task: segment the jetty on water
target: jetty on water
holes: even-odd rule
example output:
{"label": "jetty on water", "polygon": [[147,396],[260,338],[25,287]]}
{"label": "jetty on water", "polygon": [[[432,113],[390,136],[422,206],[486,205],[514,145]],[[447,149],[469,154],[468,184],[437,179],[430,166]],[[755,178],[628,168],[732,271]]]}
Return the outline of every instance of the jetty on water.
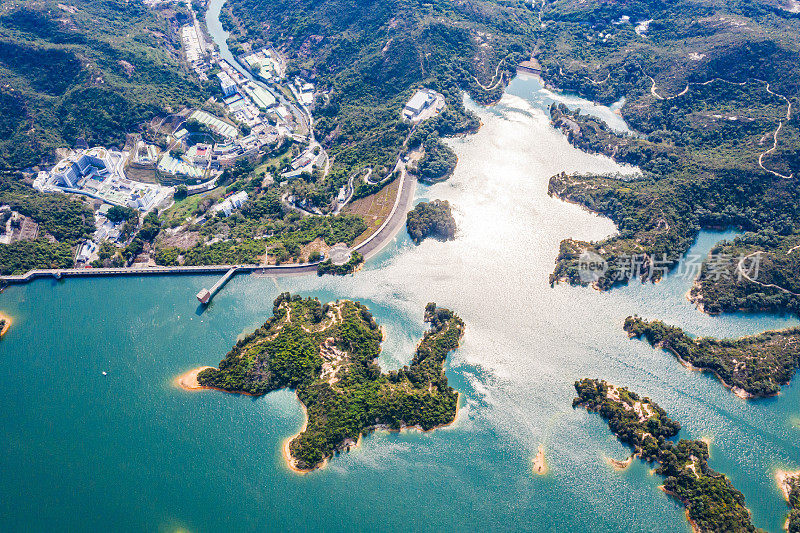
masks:
{"label": "jetty on water", "polygon": [[239,268],[238,266],[232,267],[214,284],[210,290],[204,288],[197,294],[197,298],[200,303],[205,305],[209,303],[213,297],[227,282],[233,275],[235,275]]}

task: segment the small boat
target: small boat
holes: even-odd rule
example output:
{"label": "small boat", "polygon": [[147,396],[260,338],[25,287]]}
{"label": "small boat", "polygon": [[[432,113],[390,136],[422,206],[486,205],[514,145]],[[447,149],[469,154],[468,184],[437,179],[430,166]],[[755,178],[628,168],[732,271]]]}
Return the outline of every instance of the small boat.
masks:
{"label": "small boat", "polygon": [[103,371],[102,374],[103,376],[107,376],[107,372],[105,371]]}

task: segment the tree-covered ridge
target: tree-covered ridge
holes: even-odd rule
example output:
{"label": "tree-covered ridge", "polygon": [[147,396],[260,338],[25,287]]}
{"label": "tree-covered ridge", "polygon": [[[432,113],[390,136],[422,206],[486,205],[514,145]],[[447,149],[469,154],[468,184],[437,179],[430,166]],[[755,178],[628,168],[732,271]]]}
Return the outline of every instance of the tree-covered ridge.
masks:
{"label": "tree-covered ridge", "polygon": [[[499,99],[518,62],[529,58],[532,42],[530,34],[538,24],[535,10],[528,5],[485,0],[463,3],[441,2],[419,2],[415,0],[325,0],[318,2],[295,0],[232,0],[228,3],[234,16],[229,21],[233,48],[270,44],[281,50],[289,59],[289,75],[299,74],[316,80],[319,94],[314,104],[315,134],[333,158],[330,175],[314,183],[316,191],[330,198],[353,175],[368,167],[375,170],[373,180],[390,174],[400,153],[424,142],[427,151],[418,168],[421,176],[432,181],[446,178],[453,170],[455,154],[439,141],[437,137],[473,131],[479,126],[477,119],[464,108],[461,89],[466,89],[477,101],[490,102]],[[426,132],[435,134],[404,145],[412,126],[400,117],[403,107],[419,87],[428,87],[444,95],[447,106],[440,116],[425,122],[431,125]]]}
{"label": "tree-covered ridge", "polygon": [[220,363],[219,369],[206,369],[197,376],[201,385],[229,391],[260,395],[284,387],[294,388],[307,411],[307,424],[304,430],[290,442],[289,447],[294,466],[305,471],[316,468],[336,451],[354,444],[360,436],[378,427],[392,428],[417,427],[427,430],[454,421],[457,412],[458,394],[447,382],[443,367],[447,354],[457,348],[464,330],[464,322],[451,312],[432,303],[426,306],[424,320],[432,325],[422,339],[410,364],[397,371],[383,373],[376,361],[381,349],[382,333],[368,309],[358,302],[342,301],[323,305],[317,300],[284,293],[275,300],[272,317],[259,329],[239,341]]}
{"label": "tree-covered ridge", "polygon": [[574,383],[578,396],[573,401],[573,407],[582,406],[588,410],[599,414],[607,421],[612,432],[645,461],[659,463],[656,473],[665,477],[664,489],[682,502],[687,509],[687,515],[695,532],[751,532],[756,530],[751,522],[750,514],[744,503],[744,496],[730,482],[727,477],[712,470],[707,461],[709,456],[707,444],[699,440],[681,440],[676,443],[670,439],[676,436],[680,429],[680,424],[667,416],[664,410],[648,398],[642,398],[625,388],[612,386],[604,381],[585,378]]}
{"label": "tree-covered ridge", "polygon": [[[589,251],[611,261],[638,254],[643,278],[657,279],[677,262],[700,230],[735,226],[758,234],[760,239],[791,238],[800,232],[796,179],[800,178],[798,103],[800,84],[799,42],[800,18],[777,3],[695,1],[689,2],[624,1],[611,3],[596,1],[559,0],[545,4],[542,15],[547,26],[539,39],[538,56],[546,82],[608,104],[625,96],[621,113],[636,134],[620,136],[598,120],[557,106],[551,110],[553,120],[577,147],[640,167],[643,176],[624,180],[606,176],[556,176],[551,180],[550,193],[609,216],[619,227],[621,235],[595,243],[565,240],[552,279],[584,284],[577,271],[580,254]],[[731,303],[752,309],[773,305],[786,310],[787,297],[741,282]],[[700,288],[710,296],[708,310],[725,303],[726,280],[712,280]],[[622,276],[612,263],[609,271],[596,285],[604,289],[638,276]],[[796,269],[775,258],[773,277],[798,279]],[[660,268],[654,271],[652,261],[660,261]]]}
{"label": "tree-covered ridge", "polygon": [[722,383],[741,395],[757,397],[774,395],[780,391],[782,385],[788,384],[800,363],[800,328],[766,332],[759,335],[735,339],[691,338],[678,327],[668,325],[660,321],[647,321],[637,317],[627,317],[624,327],[631,337],[639,339],[643,337],[653,346],[670,352],[681,361],[699,369],[713,372]]}
{"label": "tree-covered ridge", "polygon": [[77,138],[84,138],[91,145],[124,145],[127,133],[136,131],[139,125],[159,113],[177,111],[178,107],[187,103],[202,101],[203,91],[200,85],[184,72],[178,60],[180,44],[162,15],[179,17],[181,8],[176,4],[154,14],[142,2],[122,0],[74,0],[67,4],[49,0],[22,2],[0,1],[0,152],[0,167],[22,168],[53,159],[55,148],[74,145]]}
{"label": "tree-covered ridge", "polygon": [[449,201],[434,200],[430,202],[420,202],[407,215],[407,229],[413,241],[417,244],[421,243],[425,238],[430,237],[445,241],[454,239],[457,227],[455,220],[452,215]]}
{"label": "tree-covered ridge", "polygon": [[784,483],[787,485],[788,501],[790,508],[789,515],[787,519],[787,531],[790,533],[800,533],[800,473],[796,472],[792,473],[785,473]]}
{"label": "tree-covered ridge", "polygon": [[783,231],[750,232],[736,238],[731,242],[721,243],[712,250],[714,262],[704,264],[690,297],[708,313],[743,311],[753,312],[768,311],[789,311],[800,315],[800,255],[798,251],[800,235]]}

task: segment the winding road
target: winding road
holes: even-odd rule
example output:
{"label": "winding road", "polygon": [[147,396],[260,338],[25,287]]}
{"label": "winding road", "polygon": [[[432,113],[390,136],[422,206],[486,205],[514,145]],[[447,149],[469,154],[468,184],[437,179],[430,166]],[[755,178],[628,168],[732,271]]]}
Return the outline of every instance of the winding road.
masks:
{"label": "winding road", "polygon": [[[785,119],[780,120],[776,129],[773,134],[773,146],[758,156],[758,164],[761,169],[777,177],[788,180],[794,178],[794,174],[784,175],[778,172],[768,169],[763,163],[764,157],[772,153],[777,149],[778,143],[778,136],[783,128],[784,122],[791,120],[792,114],[792,102],[784,95],[775,92],[771,90],[769,82],[755,78],[750,81],[753,81],[764,84],[766,92],[785,101],[787,105],[786,115]],[[682,91],[672,96],[665,97],[658,94],[655,79],[651,76],[645,73],[652,83],[650,91],[651,95],[658,100],[667,101],[680,97],[688,93],[691,85],[705,86],[715,82],[721,82],[733,85],[743,86],[749,82],[734,82],[720,78],[715,78],[702,83],[698,82],[688,83]]]}

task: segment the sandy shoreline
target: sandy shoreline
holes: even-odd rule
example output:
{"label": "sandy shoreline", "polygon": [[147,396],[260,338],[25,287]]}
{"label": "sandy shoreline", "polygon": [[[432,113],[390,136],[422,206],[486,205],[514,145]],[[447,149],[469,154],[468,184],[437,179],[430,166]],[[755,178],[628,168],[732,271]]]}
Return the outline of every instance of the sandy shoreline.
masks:
{"label": "sandy shoreline", "polygon": [[[281,448],[283,457],[287,466],[292,472],[303,475],[309,473],[315,469],[302,469],[297,466],[297,460],[291,456],[290,449],[290,443],[297,437],[306,430],[308,423],[308,415],[306,406],[301,401],[300,404],[303,414],[304,420],[301,429],[294,435],[284,440]],[[326,458],[321,465],[316,468],[322,468],[328,463]]]}
{"label": "sandy shoreline", "polygon": [[666,489],[664,485],[658,487],[665,493],[675,498],[680,501],[684,505],[685,509],[685,514],[687,522],[689,523],[692,529],[693,533],[702,533],[702,530],[698,526],[695,521],[691,518],[689,508],[686,504],[688,503],[675,493],[671,491]]}
{"label": "sandy shoreline", "polygon": [[634,453],[624,460],[618,460],[611,458],[607,457],[606,459],[608,462],[615,470],[620,471],[626,469],[632,463],[633,459],[636,454]]}
{"label": "sandy shoreline", "polygon": [[[175,377],[173,381],[173,385],[186,391],[213,390],[234,394],[239,394],[252,396],[256,395],[241,391],[229,391],[215,387],[200,385],[197,378],[198,374],[204,370],[215,367],[203,366],[188,371]],[[303,469],[297,466],[297,460],[290,455],[290,443],[307,429],[308,423],[308,414],[306,406],[298,400],[303,412],[304,421],[300,430],[294,435],[284,440],[281,447],[283,457],[287,466],[292,472],[303,475],[326,466],[329,459],[325,459],[321,464],[310,469]],[[457,421],[460,410],[461,394],[460,392],[457,402],[456,413],[452,421],[434,427],[429,430],[424,430],[419,426],[405,426],[399,429],[394,429],[384,426],[373,426],[365,429],[359,436],[355,443],[342,445],[348,451],[361,445],[362,438],[364,434],[380,430],[386,430],[392,432],[402,432],[408,430],[417,430],[426,432],[452,425]],[[540,450],[543,456],[543,450],[540,446]]]}
{"label": "sandy shoreline", "polygon": [[211,389],[211,387],[206,387],[199,384],[197,377],[200,372],[206,369],[213,368],[209,366],[204,366],[192,369],[174,378],[173,384],[187,391],[193,391],[207,389]]}
{"label": "sandy shoreline", "polygon": [[789,471],[778,469],[775,474],[775,479],[786,501],[789,502],[790,485],[789,484],[790,480],[800,478],[800,471]]}
{"label": "sandy shoreline", "polygon": [[0,337],[2,337],[9,329],[13,321],[11,317],[1,312],[0,313],[0,319],[5,320],[5,324],[0,332]]}
{"label": "sandy shoreline", "polygon": [[[713,374],[722,385],[742,400],[750,400],[758,397],[737,386],[727,383],[715,370],[708,368],[704,368],[695,366],[681,357],[678,353],[668,347],[664,347],[660,342],[653,346],[654,348],[663,350],[674,356],[680,364],[689,370],[703,373],[707,372]],[[629,338],[633,338],[633,335],[629,334]],[[780,393],[776,393],[774,396]]]}
{"label": "sandy shoreline", "polygon": [[541,475],[545,475],[548,473],[549,469],[546,462],[545,455],[545,451],[544,447],[541,443],[538,447],[537,454],[533,461],[533,470],[535,474]]}

